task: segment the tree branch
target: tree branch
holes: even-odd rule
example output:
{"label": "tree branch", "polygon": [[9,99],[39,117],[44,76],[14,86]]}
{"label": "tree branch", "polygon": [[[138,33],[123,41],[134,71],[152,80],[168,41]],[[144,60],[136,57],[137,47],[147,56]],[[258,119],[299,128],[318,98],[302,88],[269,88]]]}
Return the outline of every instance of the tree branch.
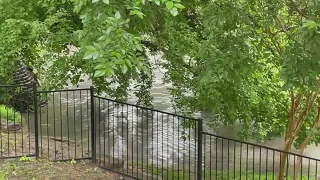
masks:
{"label": "tree branch", "polygon": [[294,137],[300,129],[306,116],[308,115],[310,111],[312,106],[314,103],[316,99],[319,94],[320,90],[320,79],[318,79],[317,85],[316,92],[312,93],[309,94],[307,98],[305,110],[303,112],[302,111],[298,117],[297,122],[296,120],[296,125],[293,136]]}
{"label": "tree branch", "polygon": [[307,17],[297,6],[293,0],[290,0],[290,2],[293,6],[296,11],[303,17],[307,18]]}

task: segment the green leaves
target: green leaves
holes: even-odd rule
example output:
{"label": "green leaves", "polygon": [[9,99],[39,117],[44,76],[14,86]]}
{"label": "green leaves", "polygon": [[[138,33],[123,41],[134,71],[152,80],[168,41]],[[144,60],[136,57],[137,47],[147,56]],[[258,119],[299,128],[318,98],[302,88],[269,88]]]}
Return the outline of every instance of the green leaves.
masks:
{"label": "green leaves", "polygon": [[160,5],[160,0],[154,0],[155,4]]}
{"label": "green leaves", "polygon": [[177,8],[172,8],[170,11],[170,12],[173,16],[177,16],[178,15],[178,11]]}
{"label": "green leaves", "polygon": [[[20,1],[0,1],[0,76],[7,80],[18,59],[37,67],[47,83],[46,87],[61,87],[71,78],[76,84],[83,75],[89,76],[99,92],[105,92],[117,98],[126,97],[129,84],[134,79],[138,88],[137,95],[142,98],[139,102],[150,106],[150,97],[148,91],[151,87],[152,79],[151,65],[146,57],[147,48],[155,51],[161,49],[165,62],[156,64],[166,70],[165,82],[173,84],[170,89],[176,109],[188,114],[205,110],[212,112],[215,118],[214,122],[219,122],[230,125],[240,121],[243,126],[240,134],[244,137],[252,135],[261,140],[285,132],[289,100],[288,91],[316,92],[317,79],[320,75],[320,53],[318,49],[320,45],[318,11],[311,3],[308,7],[314,7],[307,10],[309,18],[304,18],[284,1],[273,1],[267,2],[220,0],[215,1],[145,0],[126,1],[94,0],[46,1],[40,3],[34,0]],[[306,120],[303,129],[298,138],[305,136],[314,115],[310,115]],[[75,45],[78,50],[71,57],[65,44]],[[45,63],[52,64],[47,71],[42,67]],[[111,83],[119,83],[119,88],[111,88]],[[304,5],[308,1],[304,1],[300,5],[299,9],[305,9]],[[174,18],[183,10],[185,15]]]}
{"label": "green leaves", "polygon": [[121,17],[120,12],[118,10],[115,15],[115,17],[118,21]]}
{"label": "green leaves", "polygon": [[94,76],[92,77],[97,78],[102,77],[111,78],[111,76],[113,76],[115,72],[114,71],[115,66],[114,65],[112,62],[107,62],[109,63],[99,64],[94,68],[95,70]]}
{"label": "green leaves", "polygon": [[84,56],[84,59],[92,59],[90,58],[94,59],[97,59],[99,55],[95,47],[93,46],[87,46],[86,48],[87,50]]}
{"label": "green leaves", "polygon": [[173,8],[174,4],[172,1],[167,1],[166,4],[167,9],[170,10]]}
{"label": "green leaves", "polygon": [[96,77],[101,77],[105,75],[105,70],[101,69],[100,70],[96,70],[94,74],[94,77],[98,78]]}
{"label": "green leaves", "polygon": [[178,3],[175,3],[174,6],[179,9],[184,9],[185,8],[182,4]]}
{"label": "green leaves", "polygon": [[109,0],[102,0],[105,4],[109,4],[110,3]]}
{"label": "green leaves", "polygon": [[108,0],[92,0],[92,3],[97,3],[101,1],[106,4],[109,4],[111,2]]}
{"label": "green leaves", "polygon": [[166,3],[166,7],[173,16],[177,16],[179,12],[178,13],[178,9],[182,9],[185,8],[182,4],[178,3],[176,3],[173,1],[167,1]]}

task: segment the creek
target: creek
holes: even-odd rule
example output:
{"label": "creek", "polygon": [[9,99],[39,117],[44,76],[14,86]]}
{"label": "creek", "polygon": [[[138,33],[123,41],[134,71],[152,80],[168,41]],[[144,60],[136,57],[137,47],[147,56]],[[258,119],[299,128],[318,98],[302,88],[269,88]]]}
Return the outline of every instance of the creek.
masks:
{"label": "creek", "polygon": [[[164,120],[156,114],[150,115],[142,114],[134,108],[126,106],[118,108],[114,107],[112,102],[97,104],[97,101],[95,105],[99,110],[97,115],[103,120],[108,119],[108,123],[103,123],[99,130],[100,138],[96,140],[102,145],[98,150],[100,153],[107,154],[107,158],[111,156],[124,159],[133,164],[142,158],[150,164],[151,162],[156,166],[173,166],[194,169],[196,154],[196,144],[194,132],[192,130],[188,131],[191,136],[184,141],[178,138],[179,122],[178,118],[169,117]],[[88,137],[90,122],[88,121],[90,114],[88,100],[90,100],[88,91],[83,91],[79,93],[70,92],[59,96],[52,97],[47,107],[45,107],[39,112],[42,126],[42,135],[57,136],[69,136],[71,140],[84,134]],[[278,163],[275,165],[271,163],[273,160],[272,151],[268,151],[262,148],[243,145],[229,141],[221,141],[214,138],[210,138],[206,137],[204,164],[207,167],[212,163],[218,164],[219,168],[212,164],[211,168],[237,170],[247,167],[261,172],[272,171]],[[156,109],[168,112],[174,112],[166,85],[162,84],[163,70],[154,68],[155,80],[151,91],[154,98],[153,102]],[[240,126],[224,127],[226,126],[212,127],[209,124],[210,115],[203,113],[198,113],[197,116],[204,118],[204,130],[219,135],[230,138],[238,139],[237,132]],[[249,140],[250,142],[269,147],[280,149],[283,147],[283,138],[276,138],[262,143]],[[320,148],[310,144],[304,155],[320,159]],[[79,88],[87,88],[91,85],[90,80],[86,80],[79,84]],[[104,142],[102,136],[112,137],[108,142]],[[88,145],[89,140],[86,138],[82,138],[82,143]],[[129,103],[135,103],[137,99],[131,96]],[[107,113],[109,109],[118,114]],[[276,153],[275,161],[279,160],[279,155]],[[60,132],[61,127],[68,127],[69,131],[65,128]],[[70,85],[69,88],[78,88]],[[307,167],[302,170],[307,172]],[[309,173],[315,173],[315,169]],[[240,155],[240,148],[242,145],[241,153]],[[156,60],[151,59],[153,63]],[[71,134],[68,132],[76,132]],[[154,58],[160,58],[156,56]]]}

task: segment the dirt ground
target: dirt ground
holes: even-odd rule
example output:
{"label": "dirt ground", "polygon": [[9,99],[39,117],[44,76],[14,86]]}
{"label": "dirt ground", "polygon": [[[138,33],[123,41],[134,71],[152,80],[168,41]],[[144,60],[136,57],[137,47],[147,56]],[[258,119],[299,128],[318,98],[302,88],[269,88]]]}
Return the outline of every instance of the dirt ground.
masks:
{"label": "dirt ground", "polygon": [[[26,156],[35,154],[35,140],[34,136],[29,134],[27,130],[23,129],[22,130],[13,132],[0,132],[0,180],[4,180],[2,176],[5,175],[5,180],[73,180],[71,179],[80,180],[119,180],[129,180],[129,178],[115,174],[100,168],[89,160],[74,161],[56,162],[48,161],[51,160],[75,159],[78,158],[89,157],[86,149],[80,145],[82,143],[69,141],[58,141],[48,137],[41,137],[39,141],[40,154],[41,160],[36,160],[33,158],[28,158]],[[6,159],[9,157],[15,157],[18,156],[22,156],[21,158],[15,159]],[[81,149],[76,152],[73,149]],[[80,151],[82,148],[84,152]]]}
{"label": "dirt ground", "polygon": [[[22,158],[14,160],[0,160],[0,171],[5,174],[6,178],[9,180],[73,180],[71,179],[80,180],[103,180],[129,180],[128,178],[109,172],[96,166],[89,161],[69,162],[60,162],[38,161],[33,159],[25,158]],[[0,175],[0,180],[2,180],[1,177]]]}
{"label": "dirt ground", "polygon": [[[89,151],[87,146],[82,145],[81,141],[75,142],[71,140],[67,140],[66,138],[57,137],[39,136],[39,153],[41,158],[49,159],[54,161],[70,159],[89,158]],[[25,128],[21,130],[12,132],[0,132],[0,158],[23,156],[35,155],[35,139],[34,135],[30,134]]]}

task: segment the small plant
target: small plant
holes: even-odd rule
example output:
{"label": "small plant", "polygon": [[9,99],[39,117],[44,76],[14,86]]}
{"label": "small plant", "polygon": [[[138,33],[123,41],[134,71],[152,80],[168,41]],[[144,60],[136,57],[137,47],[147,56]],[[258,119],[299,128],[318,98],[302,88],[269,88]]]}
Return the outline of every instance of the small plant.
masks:
{"label": "small plant", "polygon": [[75,165],[76,164],[76,160],[72,159],[70,163],[72,164],[70,165]]}
{"label": "small plant", "polygon": [[8,107],[4,105],[0,105],[0,119],[4,119],[10,121],[16,121],[14,122],[19,123],[23,121],[22,117],[20,113],[15,111],[13,108]]}
{"label": "small plant", "polygon": [[31,161],[30,160],[30,158],[26,156],[22,156],[21,158],[20,156],[20,161],[23,162]]}

